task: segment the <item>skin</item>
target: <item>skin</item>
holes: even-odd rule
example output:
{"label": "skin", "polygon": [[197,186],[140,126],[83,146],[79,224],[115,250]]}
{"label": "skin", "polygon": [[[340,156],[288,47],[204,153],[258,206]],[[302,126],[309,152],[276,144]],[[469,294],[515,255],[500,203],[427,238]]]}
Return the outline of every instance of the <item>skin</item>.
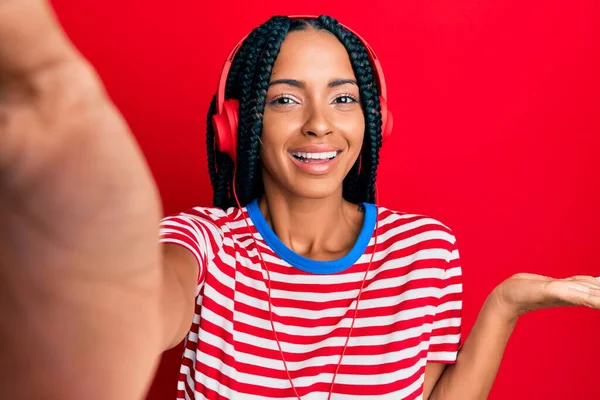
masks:
{"label": "skin", "polygon": [[[0,222],[0,385],[4,397],[14,399],[52,399],[129,400],[145,397],[163,350],[179,342],[189,328],[192,316],[197,265],[187,250],[157,244],[157,229],[162,213],[158,191],[144,159],[123,119],[106,95],[97,75],[67,40],[45,0],[0,0]],[[331,93],[317,73],[294,74],[277,66],[278,75],[307,81],[300,107],[287,111],[295,125],[282,128],[283,111],[267,109],[263,151],[265,177],[271,179],[261,208],[282,240],[299,253],[317,259],[330,259],[346,252],[361,223],[360,212],[340,199],[340,183],[362,141],[357,127],[344,124],[337,114],[343,112],[329,102]],[[489,296],[454,366],[427,365],[424,399],[486,399],[507,341],[520,316],[536,309],[576,304],[600,309],[600,283],[588,275],[562,279],[520,273],[499,284]],[[297,143],[325,139],[343,147],[348,156],[329,177],[320,178],[339,185],[316,185],[316,178],[300,175],[287,164],[284,151]],[[324,240],[335,216],[351,230],[337,241]],[[338,77],[346,71],[341,62],[328,78]],[[319,212],[320,207],[329,210],[309,222],[302,217]],[[294,229],[304,221],[308,230]],[[280,167],[286,173],[268,174]],[[331,55],[338,53],[331,41]],[[354,118],[356,110],[344,112]]]}
{"label": "skin", "polygon": [[[285,40],[274,65],[264,113],[260,155],[265,193],[260,202],[260,208],[278,236],[289,248],[306,257],[318,260],[336,259],[348,252],[355,242],[363,222],[363,213],[358,211],[358,207],[344,200],[342,196],[342,182],[360,154],[364,136],[365,124],[357,85],[347,51],[341,43],[330,33],[311,29],[291,33]],[[332,170],[322,176],[308,173],[298,168],[289,151],[308,145],[326,145],[341,151]],[[334,81],[342,82],[349,81],[355,82],[331,86]],[[278,83],[289,80],[295,83]]]}

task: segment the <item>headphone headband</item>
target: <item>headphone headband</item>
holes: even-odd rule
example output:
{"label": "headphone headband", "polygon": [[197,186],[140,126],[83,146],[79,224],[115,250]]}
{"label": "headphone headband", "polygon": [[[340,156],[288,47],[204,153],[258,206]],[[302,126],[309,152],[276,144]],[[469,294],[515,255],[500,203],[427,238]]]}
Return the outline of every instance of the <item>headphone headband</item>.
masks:
{"label": "headphone headband", "polygon": [[[228,75],[235,56],[248,36],[250,34],[246,34],[236,45],[232,50],[226,60],[221,73],[217,90],[217,112],[222,114],[225,100],[225,89]],[[378,84],[379,94],[382,98],[387,100],[387,90],[382,68],[376,54],[368,42],[364,39],[356,32],[350,28],[342,24],[339,24],[342,26],[353,34],[359,39],[366,49],[371,63],[375,70],[376,80]],[[319,16],[311,15],[295,15],[287,17],[293,20],[308,19],[317,20]]]}

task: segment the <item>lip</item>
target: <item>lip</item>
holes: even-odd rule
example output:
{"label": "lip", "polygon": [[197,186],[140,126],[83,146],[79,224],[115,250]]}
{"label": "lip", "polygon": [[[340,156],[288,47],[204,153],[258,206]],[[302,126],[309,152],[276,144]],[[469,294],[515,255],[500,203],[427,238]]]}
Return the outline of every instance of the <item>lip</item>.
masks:
{"label": "lip", "polygon": [[[337,163],[343,152],[337,148],[329,146],[312,145],[298,148],[289,151],[288,154],[296,166],[303,171],[312,175],[325,175],[331,171]],[[292,154],[292,152],[320,152],[335,151],[338,153],[335,158],[316,161],[313,161],[309,163],[298,160]]]}

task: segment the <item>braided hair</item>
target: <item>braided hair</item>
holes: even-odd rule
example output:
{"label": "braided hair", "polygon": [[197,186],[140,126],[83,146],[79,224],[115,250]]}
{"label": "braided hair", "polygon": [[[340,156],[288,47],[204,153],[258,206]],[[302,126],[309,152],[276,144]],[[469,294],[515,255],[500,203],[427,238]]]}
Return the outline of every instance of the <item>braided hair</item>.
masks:
{"label": "braided hair", "polygon": [[[337,20],[328,16],[321,16],[317,19],[299,19],[293,20],[284,16],[275,16],[253,30],[244,41],[234,59],[226,82],[225,99],[234,98],[239,100],[239,121],[237,137],[237,151],[238,157],[235,181],[238,198],[243,207],[264,192],[259,160],[260,140],[262,129],[262,116],[264,112],[267,91],[273,66],[283,42],[289,32],[305,30],[309,28],[328,31],[339,39],[348,52],[351,64],[356,77],[365,119],[365,131],[363,148],[359,157],[345,178],[343,184],[343,197],[350,202],[375,202],[375,182],[381,144],[382,123],[378,89],[367,51],[362,42],[352,33],[339,24]],[[209,172],[213,191],[213,206],[225,209],[236,205],[233,193],[233,179],[234,167],[233,160],[226,154],[218,151],[211,118],[217,111],[215,95],[212,100],[207,117],[207,148]]]}

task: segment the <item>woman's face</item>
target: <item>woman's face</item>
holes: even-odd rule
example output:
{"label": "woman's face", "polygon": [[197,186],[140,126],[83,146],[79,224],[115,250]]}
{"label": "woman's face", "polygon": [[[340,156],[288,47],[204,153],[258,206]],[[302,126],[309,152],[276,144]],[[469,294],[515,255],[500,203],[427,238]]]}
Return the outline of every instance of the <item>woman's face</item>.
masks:
{"label": "woman's face", "polygon": [[263,118],[262,144],[260,154],[265,186],[272,185],[292,195],[309,198],[320,198],[328,196],[341,189],[343,180],[358,157],[362,147],[365,125],[363,112],[360,104],[359,91],[347,51],[334,35],[326,31],[310,30],[290,32],[284,41],[273,68]]}

